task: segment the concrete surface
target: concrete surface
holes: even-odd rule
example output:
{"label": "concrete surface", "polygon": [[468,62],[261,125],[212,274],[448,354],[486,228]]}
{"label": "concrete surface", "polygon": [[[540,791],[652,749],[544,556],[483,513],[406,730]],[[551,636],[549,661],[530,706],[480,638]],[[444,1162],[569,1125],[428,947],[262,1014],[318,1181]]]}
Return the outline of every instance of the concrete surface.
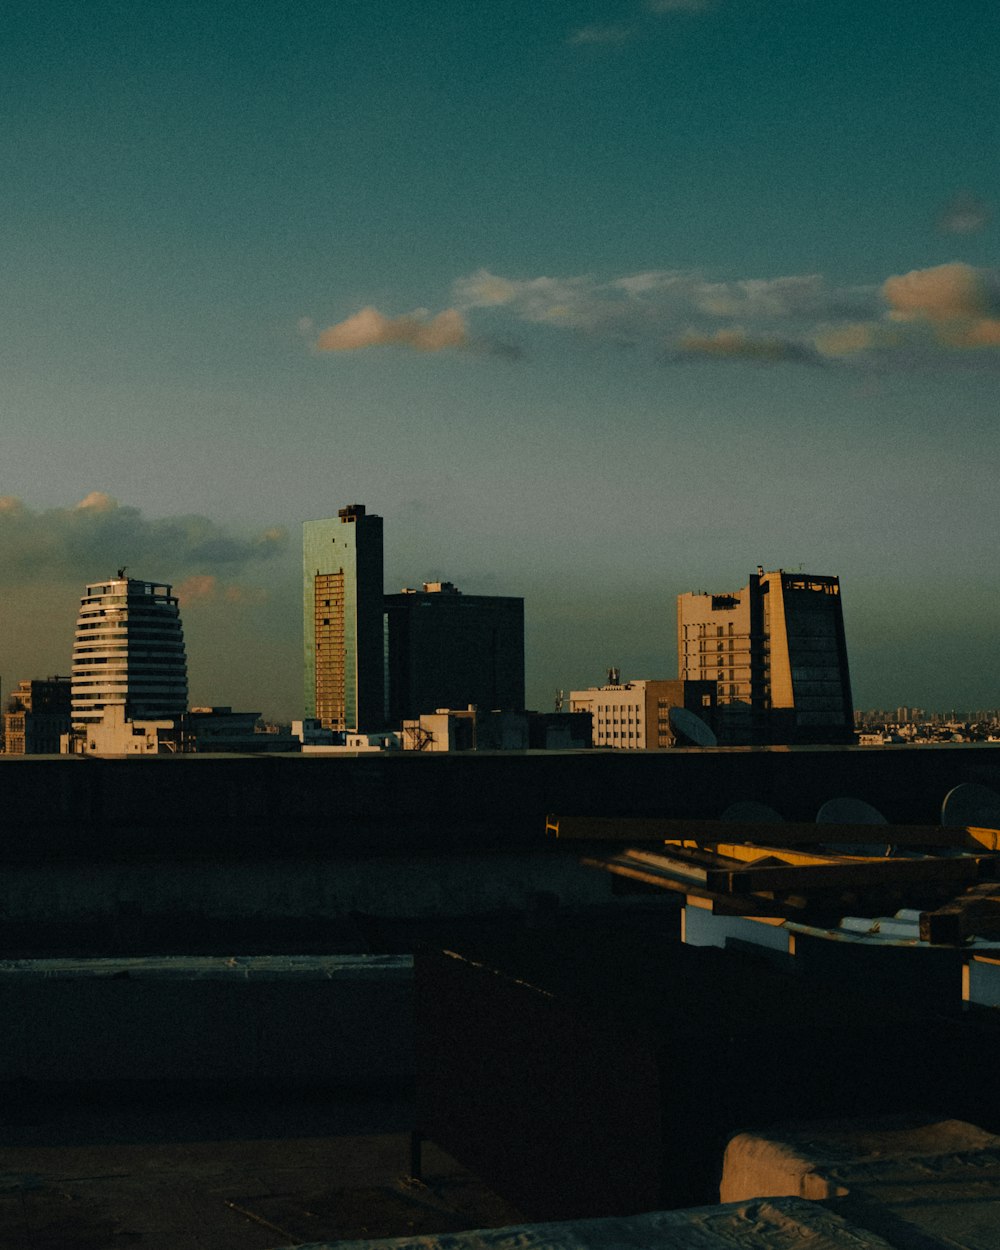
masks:
{"label": "concrete surface", "polygon": [[120,1091],[95,1091],[92,1100],[81,1101],[79,1092],[22,1103],[13,1117],[9,1096],[0,1102],[0,1250],[111,1250],[135,1246],[145,1250],[263,1250],[295,1242],[448,1232],[472,1226],[508,1224],[522,1218],[438,1149],[426,1147],[423,1183],[408,1179],[410,1104],[398,1098],[346,1100],[245,1091],[223,1098],[217,1089],[200,1101],[189,1091],[164,1090],[159,1097],[125,1098]]}
{"label": "concrete surface", "polygon": [[413,1080],[413,959],[405,956],[264,956],[0,960],[0,1081],[204,1080],[366,1085]]}
{"label": "concrete surface", "polygon": [[366,1241],[310,1243],[295,1250],[647,1250],[652,1246],[670,1250],[892,1250],[881,1238],[811,1204],[792,1198],[681,1211],[656,1212],[610,1219],[526,1225],[488,1230],[480,1229],[441,1236],[416,1236]]}
{"label": "concrete surface", "polygon": [[944,795],[961,783],[1000,785],[1000,743],[871,750],[856,747],[696,748],[665,752],[381,753],[377,758],[170,756],[131,760],[0,756],[0,851],[4,857],[36,862],[86,854],[88,861],[142,853],[159,860],[218,854],[254,859],[317,853],[321,855],[450,852],[538,845],[543,839],[546,813],[715,818],[735,801],[770,804],[787,819],[811,821],[824,801],[844,793],[877,807],[891,823],[937,823]]}
{"label": "concrete surface", "polygon": [[875,1120],[870,1122],[804,1124],[741,1134],[730,1141],[725,1155],[720,1195],[722,1202],[743,1201],[752,1196],[793,1195],[821,1201],[850,1220],[881,1234],[898,1250],[996,1250],[1000,1243],[1000,1138],[963,1121]]}

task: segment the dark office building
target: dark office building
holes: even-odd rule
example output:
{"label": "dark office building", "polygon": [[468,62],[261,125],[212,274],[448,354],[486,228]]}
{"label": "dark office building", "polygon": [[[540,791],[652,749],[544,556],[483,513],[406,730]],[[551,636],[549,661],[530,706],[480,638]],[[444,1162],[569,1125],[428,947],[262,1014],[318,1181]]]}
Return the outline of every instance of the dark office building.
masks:
{"label": "dark office building", "polygon": [[69,677],[53,676],[42,680],[38,679],[21,681],[17,689],[9,697],[3,718],[5,733],[4,751],[8,754],[58,754],[60,750],[60,736],[70,731],[71,684]]}
{"label": "dark office building", "polygon": [[384,596],[387,631],[387,677],[389,721],[392,725],[442,708],[457,709],[473,704],[482,709],[521,709],[524,705],[524,604],[522,598],[464,595],[448,582],[423,583],[423,588]]}

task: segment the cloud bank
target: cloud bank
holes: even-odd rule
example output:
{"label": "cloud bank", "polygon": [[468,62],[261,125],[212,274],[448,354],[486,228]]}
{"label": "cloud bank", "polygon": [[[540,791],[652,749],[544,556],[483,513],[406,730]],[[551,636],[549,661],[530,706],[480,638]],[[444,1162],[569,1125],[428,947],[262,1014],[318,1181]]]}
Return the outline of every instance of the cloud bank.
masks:
{"label": "cloud bank", "polygon": [[36,583],[70,583],[81,590],[86,583],[108,576],[124,564],[133,576],[180,583],[187,579],[195,596],[205,597],[210,579],[236,576],[272,559],[287,548],[287,532],[276,527],[249,537],[237,536],[208,518],[196,515],[149,519],[136,507],[123,506],[106,493],[94,491],[74,506],[35,512],[13,496],[0,497],[0,577],[8,587]]}
{"label": "cloud bank", "polygon": [[1000,271],[950,262],[890,276],[869,284],[838,284],[819,274],[795,274],[766,278],[712,278],[692,270],[653,269],[607,277],[591,275],[509,277],[484,267],[453,281],[451,306],[434,316],[422,309],[392,318],[370,306],[321,332],[314,342],[320,352],[348,352],[376,346],[398,346],[429,354],[454,349],[516,361],[525,353],[509,336],[513,325],[543,326],[614,347],[647,347],[669,362],[727,360],[776,366],[791,364],[930,368],[970,361],[996,368],[1000,361]]}
{"label": "cloud bank", "polygon": [[511,278],[483,268],[458,279],[453,286],[454,303],[467,317],[502,318],[560,329],[613,344],[648,344],[661,350],[668,360],[742,360],[771,365],[834,362],[855,365],[878,360],[880,367],[918,363],[924,368],[976,352],[980,361],[1000,361],[1000,273],[952,262],[889,277],[873,284],[838,284],[816,274],[712,280],[697,272],[669,269],[644,271],[607,278],[588,275]]}

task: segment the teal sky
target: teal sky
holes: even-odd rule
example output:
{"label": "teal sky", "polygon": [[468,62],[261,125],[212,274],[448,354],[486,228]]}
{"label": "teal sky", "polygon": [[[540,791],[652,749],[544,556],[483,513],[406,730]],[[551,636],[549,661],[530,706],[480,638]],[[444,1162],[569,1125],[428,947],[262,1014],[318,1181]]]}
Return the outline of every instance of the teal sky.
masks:
{"label": "teal sky", "polygon": [[118,566],[181,586],[195,703],[232,703],[287,717],[300,714],[299,524],[356,500],[385,516],[387,589],[445,576],[467,591],[526,597],[529,702],[548,708],[554,689],[597,683],[610,663],[636,678],[675,673],[675,594],[737,588],[757,564],[841,575],[857,705],[996,706],[998,383],[1000,379],[1000,103],[996,89],[1000,12],[987,2],[875,5],[848,0],[540,0],[260,3],[7,2],[0,17],[0,497],[0,672],[5,690],[18,678],[66,669],[79,592]]}

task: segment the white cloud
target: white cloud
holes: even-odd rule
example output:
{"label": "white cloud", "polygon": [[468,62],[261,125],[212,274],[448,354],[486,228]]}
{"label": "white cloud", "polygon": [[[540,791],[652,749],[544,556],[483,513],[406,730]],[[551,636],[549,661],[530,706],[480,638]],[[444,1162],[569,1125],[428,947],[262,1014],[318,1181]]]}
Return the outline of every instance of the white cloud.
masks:
{"label": "white cloud", "polygon": [[402,345],[424,352],[435,352],[448,348],[464,346],[467,341],[467,331],[461,313],[454,309],[446,309],[432,318],[426,310],[418,309],[411,313],[393,318],[386,317],[375,308],[369,306],[343,321],[327,328],[316,339],[317,350],[334,352],[358,350],[367,347],[385,345]]}
{"label": "white cloud", "polygon": [[608,332],[616,336],[680,332],[701,319],[708,333],[720,322],[747,321],[766,327],[877,315],[880,305],[875,287],[833,287],[818,275],[708,282],[697,271],[651,270],[600,280],[587,275],[564,278],[542,277],[516,280],[482,269],[454,284],[454,301],[465,309],[502,309],[524,321],[549,324],[591,333]]}
{"label": "white cloud", "polygon": [[882,292],[894,319],[902,321],[924,319],[936,322],[980,317],[992,311],[1000,311],[1000,282],[996,273],[959,262],[954,262],[890,277],[883,283]]}
{"label": "white cloud", "polygon": [[1000,347],[1000,270],[978,269],[959,261],[889,277],[883,285],[882,292],[889,309],[889,318],[898,323],[929,327],[939,345],[947,349],[994,349]]}
{"label": "white cloud", "polygon": [[75,505],[75,510],[79,511],[106,512],[111,512],[117,509],[119,505],[115,499],[104,492],[98,491],[93,491]]}

